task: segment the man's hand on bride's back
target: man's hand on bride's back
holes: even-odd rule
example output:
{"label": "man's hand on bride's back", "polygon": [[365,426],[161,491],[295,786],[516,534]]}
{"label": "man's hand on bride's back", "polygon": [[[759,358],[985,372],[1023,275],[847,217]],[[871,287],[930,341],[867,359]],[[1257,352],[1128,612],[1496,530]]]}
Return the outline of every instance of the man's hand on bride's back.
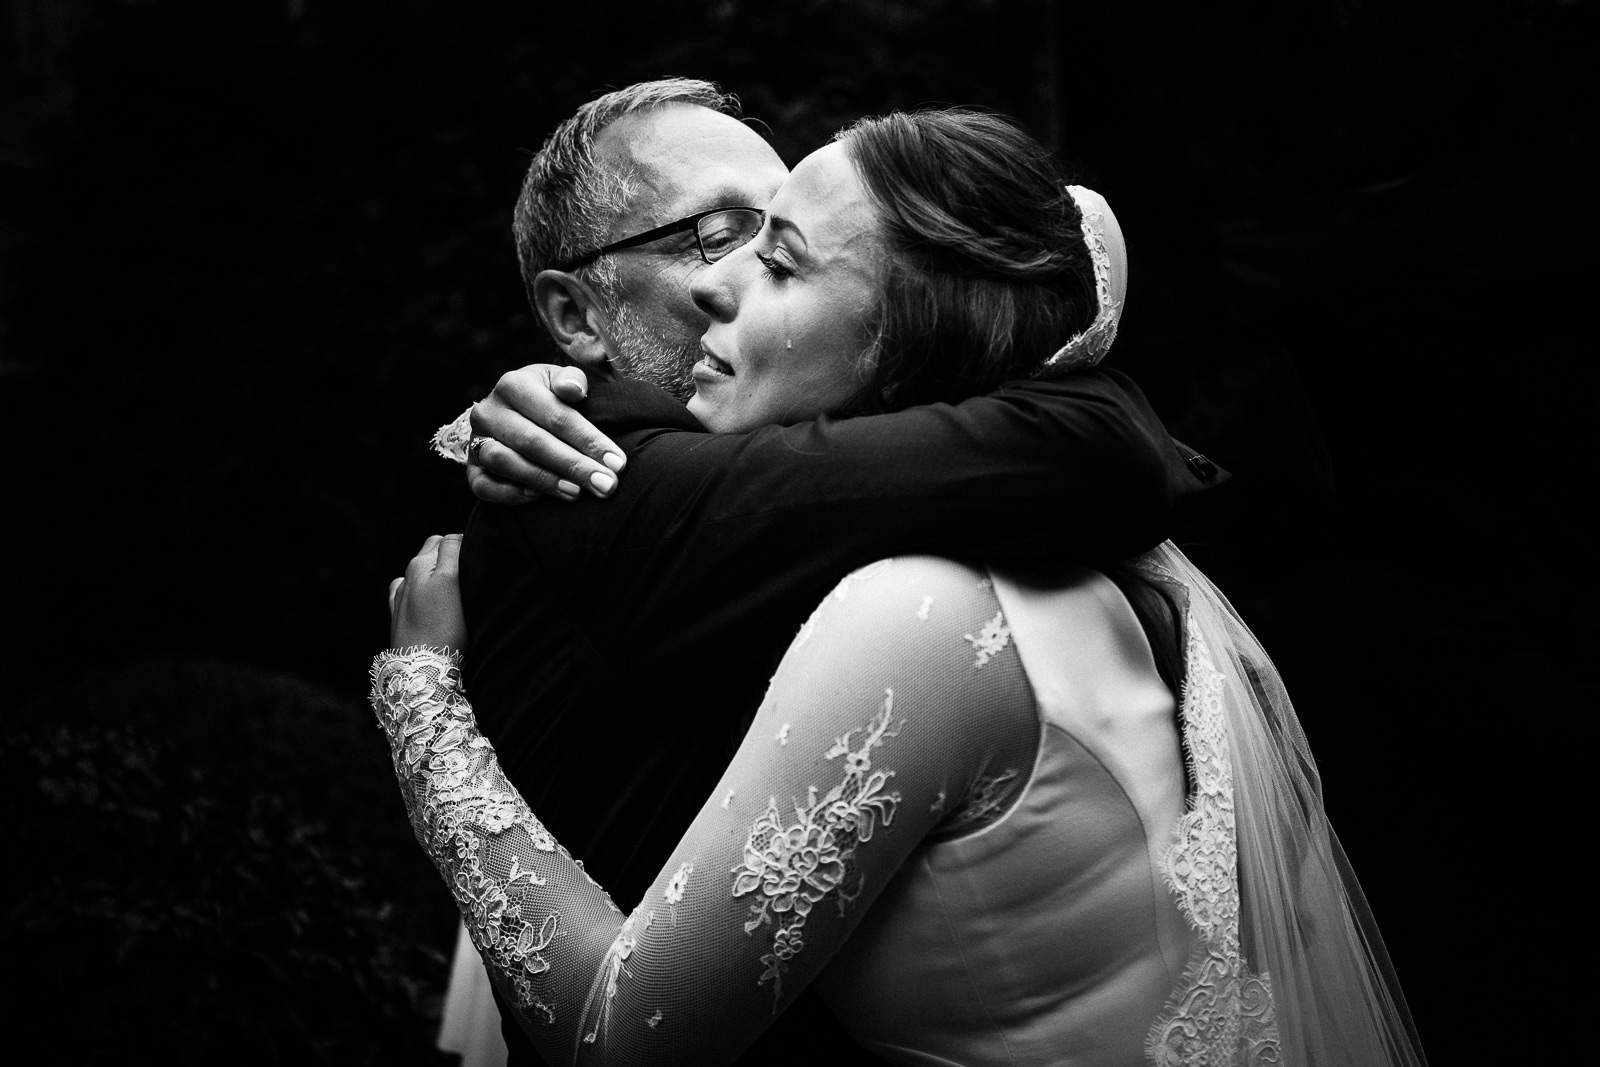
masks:
{"label": "man's hand on bride's back", "polygon": [[587,397],[587,376],[577,367],[536,364],[503,374],[488,397],[473,406],[471,416],[473,440],[486,439],[469,449],[468,480],[473,494],[485,501],[507,504],[523,503],[542,495],[571,501],[584,491],[603,497],[611,494],[626,460],[620,449],[571,406]]}

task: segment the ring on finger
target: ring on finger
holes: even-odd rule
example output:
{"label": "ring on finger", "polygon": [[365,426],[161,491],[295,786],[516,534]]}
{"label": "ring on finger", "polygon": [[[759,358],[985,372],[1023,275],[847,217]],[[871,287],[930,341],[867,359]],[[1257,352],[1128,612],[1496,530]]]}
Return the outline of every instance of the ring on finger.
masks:
{"label": "ring on finger", "polygon": [[483,445],[493,439],[486,436],[475,436],[470,439],[467,448],[467,454],[468,462],[474,464],[481,465],[479,454]]}

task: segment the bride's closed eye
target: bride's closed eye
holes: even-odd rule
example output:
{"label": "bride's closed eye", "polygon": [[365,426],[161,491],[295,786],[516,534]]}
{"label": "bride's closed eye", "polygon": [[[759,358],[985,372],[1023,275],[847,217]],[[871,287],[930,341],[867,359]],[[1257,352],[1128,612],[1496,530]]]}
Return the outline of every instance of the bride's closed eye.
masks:
{"label": "bride's closed eye", "polygon": [[757,252],[756,257],[763,267],[765,276],[770,279],[777,280],[782,280],[793,276],[795,272],[793,268],[780,260],[776,256]]}

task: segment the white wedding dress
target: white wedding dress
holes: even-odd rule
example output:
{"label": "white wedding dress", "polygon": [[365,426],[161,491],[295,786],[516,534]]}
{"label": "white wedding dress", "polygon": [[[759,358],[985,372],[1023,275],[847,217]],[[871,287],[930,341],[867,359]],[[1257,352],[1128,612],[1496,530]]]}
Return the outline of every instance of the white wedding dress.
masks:
{"label": "white wedding dress", "polygon": [[[1262,773],[1236,774],[1265,745],[1298,752],[1298,729],[1270,699],[1271,726],[1253,729],[1265,660],[1221,625],[1209,585],[1169,546],[1143,565],[1185,595],[1186,682],[1181,710],[1155,674],[1146,638],[1118,589],[1087,570],[1043,587],[927,558],[878,563],[846,579],[799,632],[732,764],[644,898],[624,913],[561,848],[500,774],[491,745],[478,734],[451,658],[423,649],[384,653],[375,664],[373,694],[416,833],[455,895],[468,930],[534,1043],[551,1063],[712,1063],[729,1061],[811,980],[855,1037],[889,1061],[924,1064],[1418,1063],[1381,974],[1360,948],[1359,916],[1328,857],[1336,852],[1296,756],[1272,772],[1301,793],[1266,790],[1273,805],[1296,799],[1293,814],[1261,816]],[[616,774],[627,774],[627,744],[649,744],[648,734],[619,743]],[[1294,834],[1275,860],[1258,846]],[[1241,885],[1274,904],[1244,908]]]}
{"label": "white wedding dress", "polygon": [[460,1067],[506,1067],[508,1052],[501,1028],[501,1018],[482,960],[463,925],[458,931],[443,1008],[437,1044],[440,1050],[460,1056]]}

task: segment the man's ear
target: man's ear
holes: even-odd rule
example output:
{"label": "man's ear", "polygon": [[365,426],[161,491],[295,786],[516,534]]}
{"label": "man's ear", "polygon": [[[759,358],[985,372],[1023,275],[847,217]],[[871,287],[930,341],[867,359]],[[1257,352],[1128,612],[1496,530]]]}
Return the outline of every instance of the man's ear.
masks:
{"label": "man's ear", "polygon": [[533,305],[548,334],[573,363],[586,368],[599,368],[613,360],[617,354],[610,333],[609,319],[593,289],[585,282],[571,273],[545,269],[535,276],[533,287]]}

